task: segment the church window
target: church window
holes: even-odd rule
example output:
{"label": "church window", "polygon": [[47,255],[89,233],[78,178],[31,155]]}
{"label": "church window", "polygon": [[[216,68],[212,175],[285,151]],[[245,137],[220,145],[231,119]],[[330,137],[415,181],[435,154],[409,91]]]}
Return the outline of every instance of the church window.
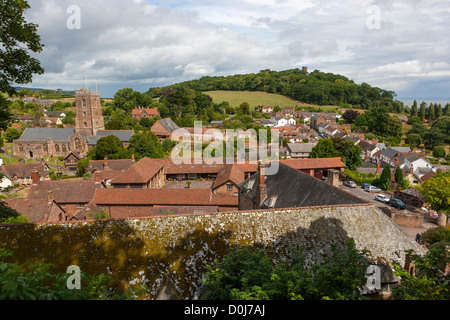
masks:
{"label": "church window", "polygon": [[43,150],[44,152],[48,152],[48,145],[46,144],[43,145]]}
{"label": "church window", "polygon": [[81,144],[80,140],[77,138],[75,140],[75,148],[78,149],[80,148]]}
{"label": "church window", "polygon": [[63,153],[67,152],[67,148],[66,145],[62,145],[62,151]]}
{"label": "church window", "polygon": [[23,145],[19,145],[19,152],[23,152],[24,150]]}
{"label": "church window", "polygon": [[81,104],[84,109],[86,106],[86,100],[84,99],[82,99]]}
{"label": "church window", "polygon": [[84,122],[84,127],[88,127],[87,122]]}
{"label": "church window", "polygon": [[59,145],[55,145],[55,150],[58,154],[60,152],[60,148]]}

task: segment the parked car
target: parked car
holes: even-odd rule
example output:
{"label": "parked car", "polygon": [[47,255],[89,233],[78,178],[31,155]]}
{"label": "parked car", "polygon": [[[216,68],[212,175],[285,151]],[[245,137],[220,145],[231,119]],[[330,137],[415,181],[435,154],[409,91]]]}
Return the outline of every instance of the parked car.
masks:
{"label": "parked car", "polygon": [[390,199],[390,198],[385,195],[381,194],[377,194],[379,195],[376,195],[375,200],[377,200],[384,203],[388,203]]}
{"label": "parked car", "polygon": [[390,205],[395,208],[401,209],[405,209],[406,208],[406,204],[404,203],[399,199],[395,198],[391,198],[388,203]]}
{"label": "parked car", "polygon": [[346,181],[345,180],[344,185],[351,188],[356,188],[356,186],[357,186],[355,182],[351,181]]}
{"label": "parked car", "polygon": [[363,183],[362,186],[363,189],[368,189],[366,188],[372,185],[368,183]]}
{"label": "parked car", "polygon": [[372,192],[376,193],[381,192],[381,189],[378,188],[374,186],[370,186],[366,188],[367,193],[368,192]]}

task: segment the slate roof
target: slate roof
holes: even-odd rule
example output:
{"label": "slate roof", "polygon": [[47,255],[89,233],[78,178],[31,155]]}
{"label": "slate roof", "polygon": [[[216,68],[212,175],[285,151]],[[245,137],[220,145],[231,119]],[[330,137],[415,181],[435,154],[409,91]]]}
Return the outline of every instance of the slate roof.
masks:
{"label": "slate roof", "polygon": [[290,143],[286,145],[290,151],[294,153],[310,153],[312,150],[317,144],[313,143],[300,143],[292,144]]}
{"label": "slate roof", "polygon": [[175,124],[175,123],[171,118],[168,118],[159,120],[158,121],[167,131],[171,133],[180,128],[179,127],[179,126]]}
{"label": "slate roof", "polygon": [[56,141],[68,141],[72,138],[75,133],[75,129],[71,128],[67,129],[59,128],[27,128],[24,132],[19,140],[22,141],[35,141],[40,140],[44,141],[50,138]]}
{"label": "slate roof", "polygon": [[397,157],[398,151],[391,149],[386,149],[382,151],[381,154],[382,155],[390,159],[394,158],[396,155]]}
{"label": "slate roof", "polygon": [[119,138],[122,142],[129,142],[134,133],[134,131],[132,130],[99,130],[96,135],[101,137],[114,135],[115,136]]}
{"label": "slate roof", "polygon": [[[298,171],[280,162],[278,172],[274,175],[265,175],[265,181],[267,192],[267,199],[276,198],[276,203],[270,206],[272,208],[288,208],[312,206],[340,205],[353,204],[363,204],[367,202],[359,199],[307,174]],[[256,173],[239,185],[240,190],[247,196],[254,201],[256,200],[257,190],[259,183],[259,174]]]}

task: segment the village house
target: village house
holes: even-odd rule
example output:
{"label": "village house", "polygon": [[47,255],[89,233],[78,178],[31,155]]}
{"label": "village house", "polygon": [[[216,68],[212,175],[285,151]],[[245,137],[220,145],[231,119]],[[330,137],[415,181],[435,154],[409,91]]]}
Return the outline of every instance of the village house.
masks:
{"label": "village house", "polygon": [[49,175],[50,171],[48,165],[39,163],[35,163],[33,164],[25,164],[3,165],[0,168],[0,172],[3,176],[3,177],[0,183],[0,188],[4,189],[5,188],[14,186],[15,184],[24,185],[30,185],[39,181],[49,179]]}
{"label": "village house", "polygon": [[134,164],[121,174],[115,178],[111,180],[111,186],[116,189],[159,189],[164,186],[165,180],[164,163],[158,161],[154,161],[149,158],[145,157]]}
{"label": "village house", "polygon": [[263,113],[272,113],[274,110],[275,109],[271,106],[262,106],[261,111]]}
{"label": "village house", "polygon": [[151,127],[151,131],[159,137],[161,141],[165,140],[170,138],[173,132],[179,129],[180,129],[171,118],[165,118],[167,119],[163,119],[156,121],[156,123]]}
{"label": "village house", "polygon": [[157,108],[147,108],[140,107],[133,109],[131,113],[132,118],[139,120],[143,118],[152,118],[160,116],[160,113],[159,113]]}
{"label": "village house", "polygon": [[312,150],[317,144],[315,143],[288,143],[287,145],[288,155],[292,158],[308,158]]}

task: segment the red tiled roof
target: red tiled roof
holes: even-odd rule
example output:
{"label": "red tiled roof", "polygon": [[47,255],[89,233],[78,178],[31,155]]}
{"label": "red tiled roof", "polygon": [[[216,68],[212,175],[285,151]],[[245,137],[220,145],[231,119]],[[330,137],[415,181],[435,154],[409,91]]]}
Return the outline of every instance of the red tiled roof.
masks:
{"label": "red tiled roof", "polygon": [[164,168],[164,163],[160,161],[153,161],[156,159],[152,159],[145,157],[133,165],[127,170],[121,174],[116,178],[112,180],[112,184],[146,183],[162,169]]}
{"label": "red tiled roof", "polygon": [[219,187],[229,181],[233,182],[234,184],[238,185],[245,180],[245,172],[240,168],[238,164],[229,164],[224,166],[223,166],[219,172],[214,182],[212,189],[215,189]]}
{"label": "red tiled roof", "polygon": [[95,191],[101,185],[95,184],[94,178],[90,180],[67,180],[45,181],[31,187],[28,196],[28,200],[43,200],[47,201],[49,192],[52,191],[52,196],[56,203],[89,203],[93,198]]}
{"label": "red tiled roof", "polygon": [[46,222],[48,218],[49,208],[49,204],[47,199],[6,199],[5,202],[7,206],[15,210],[22,215],[28,219],[30,223]]}
{"label": "red tiled roof", "polygon": [[347,166],[341,161],[343,160],[339,157],[335,158],[316,158],[296,159],[292,159],[280,160],[280,162],[298,170],[316,169],[339,168],[344,168]]}
{"label": "red tiled roof", "polygon": [[156,206],[154,205],[164,206],[238,206],[238,198],[234,196],[213,195],[210,189],[188,189],[184,190],[176,189],[97,189],[93,201],[97,206],[108,205],[123,205],[146,206]]}

